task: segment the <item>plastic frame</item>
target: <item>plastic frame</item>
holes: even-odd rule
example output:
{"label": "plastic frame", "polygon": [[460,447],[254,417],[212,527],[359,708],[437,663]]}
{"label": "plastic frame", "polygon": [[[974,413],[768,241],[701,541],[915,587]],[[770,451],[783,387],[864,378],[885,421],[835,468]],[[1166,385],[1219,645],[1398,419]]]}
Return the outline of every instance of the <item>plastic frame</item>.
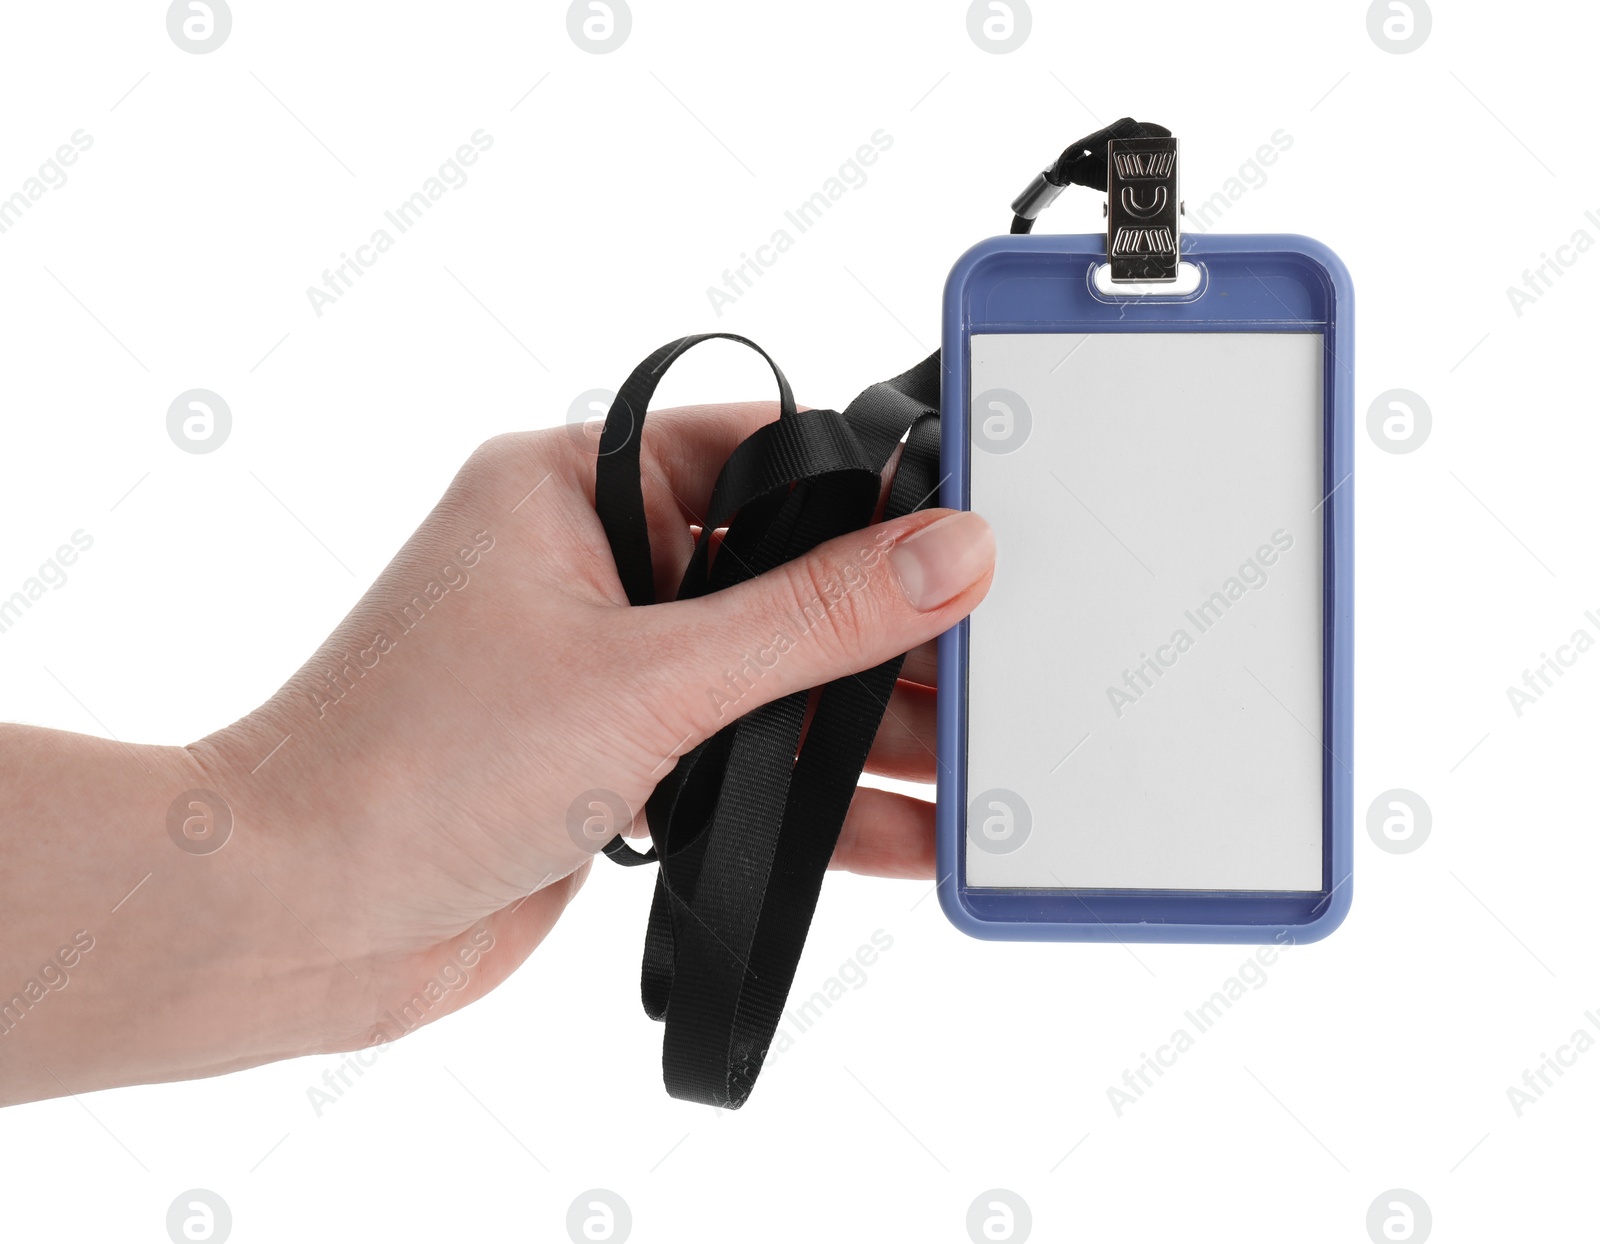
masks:
{"label": "plastic frame", "polygon": [[1318,940],[1339,927],[1352,899],[1353,360],[1353,287],[1343,263],[1323,244],[1299,235],[1185,236],[1182,257],[1203,271],[1198,289],[1187,295],[1105,294],[1094,288],[1093,271],[1105,261],[1105,235],[1002,236],[979,243],[959,259],[947,280],[943,303],[941,505],[970,509],[969,345],[977,332],[1318,331],[1324,337],[1323,672],[1323,879],[1319,892],[969,888],[966,883],[968,623],[964,621],[938,640],[937,886],[942,907],[956,927],[975,937],[999,940],[1159,942],[1302,943]]}

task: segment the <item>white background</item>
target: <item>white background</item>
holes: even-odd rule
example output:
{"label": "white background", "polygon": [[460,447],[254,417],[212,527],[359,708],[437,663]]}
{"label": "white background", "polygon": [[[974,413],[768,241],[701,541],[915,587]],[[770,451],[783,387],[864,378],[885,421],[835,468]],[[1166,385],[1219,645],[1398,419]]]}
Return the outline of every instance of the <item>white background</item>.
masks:
{"label": "white background", "polygon": [[[1,711],[14,719],[150,742],[184,743],[252,709],[314,649],[426,512],[462,458],[494,431],[558,424],[579,392],[614,385],[656,344],[714,326],[753,335],[784,364],[802,401],[835,405],[935,346],[940,289],[956,255],[1009,223],[1008,200],[1071,139],[1129,111],[1180,133],[1190,212],[1283,129],[1294,143],[1215,227],[1316,235],[1344,256],[1357,285],[1357,420],[1382,390],[1413,389],[1432,408],[1432,436],[1412,454],[1390,455],[1358,431],[1356,811],[1398,786],[1431,805],[1433,834],[1412,854],[1380,852],[1358,822],[1354,911],[1332,940],[1295,950],[1119,1118],[1106,1093],[1242,963],[1245,948],[980,945],[948,928],[926,884],[830,878],[796,983],[808,994],[880,928],[894,945],[763,1077],[747,1109],[729,1116],[668,1100],[659,1086],[659,1029],[639,1012],[636,974],[651,877],[602,868],[529,966],[485,1002],[401,1042],[319,1119],[305,1096],[331,1060],[310,1059],[189,1085],[129,1089],[11,1109],[0,1115],[0,1209],[9,1239],[162,1241],[171,1199],[198,1186],[228,1200],[237,1240],[563,1239],[567,1205],[591,1186],[626,1198],[638,1240],[965,1239],[967,1206],[996,1186],[1028,1202],[1037,1239],[1363,1240],[1373,1198],[1399,1186],[1427,1200],[1439,1240],[1565,1239],[1592,1180],[1600,1053],[1587,1054],[1518,1118],[1505,1092],[1600,1007],[1593,932],[1597,654],[1517,718],[1504,692],[1600,605],[1593,550],[1595,251],[1517,316],[1505,292],[1600,209],[1591,145],[1592,9],[1440,5],[1421,49],[1392,55],[1368,37],[1365,5],[1142,4],[1135,23],[1118,9],[1036,4],[1031,37],[1002,56],[968,38],[965,4],[671,5],[635,0],[630,39],[607,56],[574,45],[561,3],[421,5],[236,0],[229,41],[203,56],[173,46],[160,3],[8,4],[0,16],[0,192],[10,194],[80,128],[94,145],[0,240],[0,589],[14,590],[77,528],[95,539],[69,578],[0,638]],[[304,291],[480,127],[495,143],[458,187],[320,319]],[[894,144],[846,197],[720,319],[704,292],[881,128]],[[768,394],[759,359],[710,347],[670,373],[662,403]],[[194,386],[225,396],[235,427],[218,452],[185,455],[166,436],[167,404]],[[1098,228],[1096,195],[1069,190],[1041,227]]]}

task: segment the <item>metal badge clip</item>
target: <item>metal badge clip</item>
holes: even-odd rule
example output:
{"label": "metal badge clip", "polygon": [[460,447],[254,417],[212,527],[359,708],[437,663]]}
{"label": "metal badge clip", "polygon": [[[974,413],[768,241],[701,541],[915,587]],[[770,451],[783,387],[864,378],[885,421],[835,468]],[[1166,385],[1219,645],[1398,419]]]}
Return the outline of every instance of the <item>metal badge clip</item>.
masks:
{"label": "metal badge clip", "polygon": [[1176,137],[1110,139],[1108,146],[1107,254],[1112,282],[1169,282],[1177,280],[1179,260],[1179,231],[1178,154]]}

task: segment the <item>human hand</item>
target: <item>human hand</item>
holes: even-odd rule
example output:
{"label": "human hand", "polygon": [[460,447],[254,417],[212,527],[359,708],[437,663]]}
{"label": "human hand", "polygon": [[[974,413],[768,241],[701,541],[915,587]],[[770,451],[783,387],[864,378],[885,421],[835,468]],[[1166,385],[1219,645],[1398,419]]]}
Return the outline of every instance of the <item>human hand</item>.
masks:
{"label": "human hand", "polygon": [[[966,615],[988,590],[994,553],[991,530],[976,514],[925,511],[840,538],[769,573],[701,599],[629,607],[593,503],[595,450],[578,429],[498,436],[472,455],[437,506],[317,654],[256,712],[186,748],[147,747],[18,726],[0,726],[0,801],[20,828],[0,848],[0,979],[27,982],[0,1010],[0,1105],[116,1085],[216,1074],[284,1057],[354,1049],[395,1038],[492,990],[541,942],[584,880],[593,853],[618,829],[643,834],[645,799],[681,755],[756,706],[910,653],[866,767],[879,774],[928,782],[934,776],[934,637]],[[652,415],[643,433],[642,482],[661,600],[670,598],[721,465],[739,442],[777,413],[771,405],[732,405]],[[862,787],[842,829],[833,865],[883,876],[931,876],[934,808],[924,801]],[[582,831],[596,807],[618,809],[615,822]]]}

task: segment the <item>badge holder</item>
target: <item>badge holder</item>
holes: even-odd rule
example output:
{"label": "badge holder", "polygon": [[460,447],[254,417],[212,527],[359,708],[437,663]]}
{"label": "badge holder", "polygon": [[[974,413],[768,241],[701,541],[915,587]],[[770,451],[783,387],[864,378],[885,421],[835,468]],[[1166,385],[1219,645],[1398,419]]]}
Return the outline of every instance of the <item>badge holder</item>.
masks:
{"label": "badge holder", "polygon": [[[938,876],[941,902],[953,923],[977,937],[1013,940],[1303,942],[1323,937],[1342,921],[1351,899],[1352,685],[1351,283],[1341,261],[1317,241],[1290,235],[1199,236],[1180,240],[1177,140],[1160,137],[1109,142],[1107,235],[996,238],[976,245],[953,268],[944,297],[941,504],[981,511],[997,530],[998,568],[987,600],[939,642]],[[1049,196],[1037,180],[1015,205],[1023,221]]]}

